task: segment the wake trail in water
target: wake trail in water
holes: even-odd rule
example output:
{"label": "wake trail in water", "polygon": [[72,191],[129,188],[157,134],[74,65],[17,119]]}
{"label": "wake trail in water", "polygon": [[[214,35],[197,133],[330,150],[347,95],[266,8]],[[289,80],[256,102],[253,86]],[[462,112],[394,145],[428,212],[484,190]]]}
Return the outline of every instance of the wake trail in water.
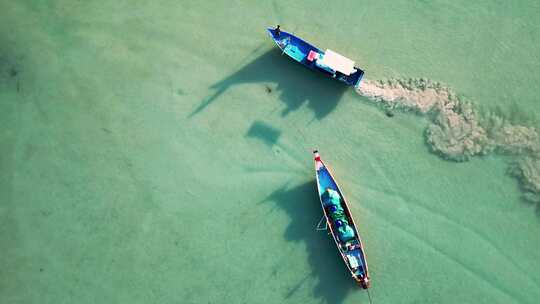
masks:
{"label": "wake trail in water", "polygon": [[432,151],[447,159],[455,161],[465,161],[474,156],[483,155],[494,152],[515,156],[514,166],[509,170],[519,181],[525,193],[525,198],[531,201],[540,203],[540,138],[537,130],[533,127],[513,123],[504,117],[491,112],[482,114],[477,111],[470,102],[459,96],[445,85],[423,78],[408,78],[410,79],[364,80],[357,93],[386,108],[415,112],[424,115],[430,120],[425,133],[427,143]]}

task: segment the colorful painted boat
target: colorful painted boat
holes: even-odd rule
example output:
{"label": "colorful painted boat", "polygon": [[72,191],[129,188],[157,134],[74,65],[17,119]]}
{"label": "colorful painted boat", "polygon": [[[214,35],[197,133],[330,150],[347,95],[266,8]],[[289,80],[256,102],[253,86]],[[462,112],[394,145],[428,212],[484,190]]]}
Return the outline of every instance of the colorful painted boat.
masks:
{"label": "colorful painted boat", "polygon": [[359,68],[354,66],[355,62],[348,58],[328,49],[324,51],[299,38],[292,34],[281,30],[278,25],[276,28],[268,28],[267,30],[271,37],[282,51],[294,60],[311,69],[322,73],[326,75],[356,88],[358,88],[361,80],[365,72]]}
{"label": "colorful painted boat", "polygon": [[344,261],[352,277],[362,288],[366,289],[370,287],[370,281],[364,248],[356,226],[346,200],[331,172],[321,159],[317,149],[314,153],[317,187],[320,200],[327,226]]}

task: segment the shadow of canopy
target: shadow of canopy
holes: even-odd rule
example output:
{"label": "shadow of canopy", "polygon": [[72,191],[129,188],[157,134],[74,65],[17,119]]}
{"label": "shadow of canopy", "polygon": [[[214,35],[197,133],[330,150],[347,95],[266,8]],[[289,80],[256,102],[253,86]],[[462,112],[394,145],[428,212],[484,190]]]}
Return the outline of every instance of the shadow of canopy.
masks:
{"label": "shadow of canopy", "polygon": [[245,136],[247,138],[253,138],[257,139],[261,141],[270,147],[276,144],[282,132],[268,124],[261,121],[255,121],[251,126]]}
{"label": "shadow of canopy", "polygon": [[303,104],[307,101],[309,109],[312,109],[317,119],[322,119],[335,109],[339,101],[347,89],[347,86],[326,76],[321,73],[317,73],[306,68],[284,55],[276,48],[273,48],[246,65],[236,72],[211,86],[210,88],[216,92],[203,100],[200,104],[188,117],[192,117],[200,113],[218,99],[221,94],[234,85],[250,83],[264,83],[273,82],[277,84],[275,91],[279,93],[279,98],[286,104],[286,109],[282,112],[282,116],[286,115],[290,112],[299,108]]}

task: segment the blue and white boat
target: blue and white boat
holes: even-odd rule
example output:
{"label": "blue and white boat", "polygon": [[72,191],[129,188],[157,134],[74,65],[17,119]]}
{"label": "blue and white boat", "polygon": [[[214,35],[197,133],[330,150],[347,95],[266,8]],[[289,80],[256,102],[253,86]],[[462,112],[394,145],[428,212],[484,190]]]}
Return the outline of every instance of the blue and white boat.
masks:
{"label": "blue and white boat", "polygon": [[358,88],[365,72],[356,66],[354,61],[334,51],[328,49],[324,51],[299,38],[292,34],[281,30],[279,25],[275,28],[268,28],[267,30],[271,37],[282,51],[294,60],[309,68],[320,72],[356,88]]}
{"label": "blue and white boat", "polygon": [[330,170],[322,160],[317,150],[314,150],[314,156],[317,188],[319,197],[327,227],[329,229],[341,256],[347,268],[355,282],[364,289],[370,288],[370,280],[364,247],[348,205],[347,201],[332,174]]}

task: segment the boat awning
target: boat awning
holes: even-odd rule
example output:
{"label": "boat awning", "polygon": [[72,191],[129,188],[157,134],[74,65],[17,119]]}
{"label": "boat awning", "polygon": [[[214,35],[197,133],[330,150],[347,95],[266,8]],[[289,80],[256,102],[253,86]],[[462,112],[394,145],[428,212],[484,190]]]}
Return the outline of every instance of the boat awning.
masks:
{"label": "boat awning", "polygon": [[323,57],[319,62],[322,64],[327,66],[336,71],[338,71],[346,75],[350,75],[356,71],[354,67],[355,62],[331,50],[327,49]]}

